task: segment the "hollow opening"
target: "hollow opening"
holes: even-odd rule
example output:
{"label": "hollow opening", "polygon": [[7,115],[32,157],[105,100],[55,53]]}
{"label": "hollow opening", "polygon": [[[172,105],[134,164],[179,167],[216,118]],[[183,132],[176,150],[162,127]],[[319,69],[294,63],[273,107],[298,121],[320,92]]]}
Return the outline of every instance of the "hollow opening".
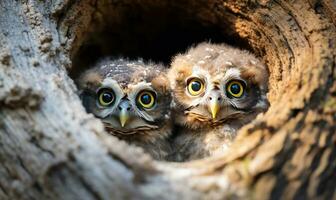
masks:
{"label": "hollow opening", "polygon": [[75,78],[84,69],[89,67],[99,59],[106,56],[121,57],[126,57],[131,59],[140,58],[169,65],[172,57],[178,53],[184,52],[188,47],[204,41],[210,41],[214,43],[219,43],[224,42],[231,45],[250,50],[248,41],[241,39],[235,31],[232,22],[236,17],[227,12],[221,13],[221,16],[214,16],[210,9],[214,6],[209,3],[204,5],[191,1],[174,1],[168,2],[152,1],[144,3],[133,1],[118,3],[109,2],[98,2],[97,9],[94,13],[89,28],[85,31],[84,38],[78,50],[73,53],[73,66],[70,75]]}
{"label": "hollow opening", "polygon": [[[83,30],[84,36],[79,43],[79,48],[72,52],[72,61],[73,65],[70,71],[70,75],[73,79],[77,79],[80,73],[86,69],[92,67],[98,60],[107,56],[116,57],[124,57],[132,59],[142,58],[146,61],[149,60],[162,63],[168,66],[173,56],[179,53],[183,53],[191,46],[206,41],[210,41],[214,43],[226,43],[239,48],[253,51],[253,47],[251,47],[248,40],[240,37],[236,30],[235,23],[237,17],[220,5],[207,2],[205,3],[186,0],[187,1],[171,1],[167,2],[151,1],[144,3],[140,1],[112,1],[98,2],[87,30]],[[255,52],[258,57],[262,56]]]}

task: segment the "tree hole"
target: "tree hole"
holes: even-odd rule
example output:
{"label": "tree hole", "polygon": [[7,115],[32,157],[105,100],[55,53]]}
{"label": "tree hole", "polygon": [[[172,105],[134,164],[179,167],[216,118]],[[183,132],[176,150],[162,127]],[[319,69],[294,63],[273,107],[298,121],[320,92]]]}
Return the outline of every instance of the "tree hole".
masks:
{"label": "tree hole", "polygon": [[246,38],[244,39],[237,33],[234,21],[237,20],[237,16],[235,16],[225,9],[221,4],[211,3],[202,4],[201,2],[187,1],[171,1],[167,2],[155,1],[150,1],[145,3],[141,1],[99,1],[95,6],[93,13],[87,13],[87,15],[91,15],[90,22],[81,32],[82,37],[75,42],[78,47],[72,53],[72,61],[73,65],[70,71],[70,75],[73,79],[77,79],[80,73],[94,65],[100,59],[106,57],[120,57],[132,59],[142,58],[146,61],[152,61],[169,66],[170,62],[174,55],[185,52],[188,48],[201,42],[208,41],[215,43],[225,43],[245,50],[254,51]]}

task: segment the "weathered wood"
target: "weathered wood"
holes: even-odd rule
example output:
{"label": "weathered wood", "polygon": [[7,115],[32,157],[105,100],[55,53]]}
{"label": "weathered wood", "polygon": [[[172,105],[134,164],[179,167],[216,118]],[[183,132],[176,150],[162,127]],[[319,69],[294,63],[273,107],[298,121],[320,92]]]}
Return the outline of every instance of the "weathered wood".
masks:
{"label": "weathered wood", "polygon": [[[0,3],[0,199],[207,199],[221,199],[228,197],[259,199],[336,199],[336,84],[335,80],[336,44],[335,1],[273,1],[269,0],[257,1],[210,0],[206,1],[100,1],[82,0],[35,1],[31,0],[17,1],[5,0]],[[241,37],[266,62],[270,72],[270,86],[269,99],[272,105],[267,112],[242,129],[231,150],[224,156],[182,164],[154,162],[138,148],[131,147],[104,132],[102,124],[90,114],[86,114],[76,93],[76,87],[66,71],[72,68],[71,61],[89,33],[99,29],[104,22],[104,16],[111,19],[118,18],[117,11],[124,7],[145,11],[147,7],[185,10],[185,14],[202,22],[221,27],[226,36]]]}

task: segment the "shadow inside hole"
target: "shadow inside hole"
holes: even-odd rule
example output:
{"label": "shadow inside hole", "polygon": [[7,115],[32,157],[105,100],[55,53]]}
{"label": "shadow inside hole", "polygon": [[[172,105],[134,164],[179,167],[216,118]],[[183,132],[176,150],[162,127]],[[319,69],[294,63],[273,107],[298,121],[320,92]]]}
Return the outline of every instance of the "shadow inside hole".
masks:
{"label": "shadow inside hole", "polygon": [[191,14],[185,14],[182,8],[156,7],[144,10],[131,7],[126,9],[122,8],[113,10],[114,13],[112,17],[108,8],[101,12],[102,16],[92,21],[92,26],[86,35],[85,39],[79,49],[74,55],[73,60],[73,66],[70,72],[71,77],[76,78],[84,70],[90,67],[99,59],[107,56],[118,57],[126,57],[132,59],[142,58],[145,60],[149,60],[162,63],[168,65],[175,54],[184,52],[191,46],[201,42],[208,41],[215,43],[220,43],[224,42],[234,46],[246,49],[250,49],[247,42],[243,40],[236,35],[234,30],[229,30],[229,26],[225,26],[225,22],[213,23],[203,21]]}

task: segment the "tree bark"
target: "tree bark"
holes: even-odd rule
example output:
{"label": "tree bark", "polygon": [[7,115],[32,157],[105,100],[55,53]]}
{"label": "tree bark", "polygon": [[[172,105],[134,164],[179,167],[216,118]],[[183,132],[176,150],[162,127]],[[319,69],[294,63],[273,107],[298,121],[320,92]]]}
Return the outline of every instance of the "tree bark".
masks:
{"label": "tree bark", "polygon": [[[19,1],[1,0],[0,6],[0,199],[223,199],[227,198],[252,199],[336,199],[336,74],[335,70],[336,56],[336,2],[332,0],[282,1],[270,0],[248,1],[219,0],[195,1],[98,1],[86,0],[80,1],[68,0],[46,1],[23,0]],[[225,155],[187,163],[167,163],[154,161],[139,148],[132,147],[105,133],[101,122],[85,111],[77,94],[76,86],[67,73],[72,69],[72,61],[87,35],[99,27],[92,22],[108,11],[113,19],[113,9],[121,5],[133,6],[137,9],[146,9],[147,4],[159,7],[167,7],[181,10],[203,22],[221,27],[227,36],[237,37],[247,42],[253,51],[264,60],[270,70],[270,91],[268,96],[271,103],[269,110],[241,129],[233,146]]]}

